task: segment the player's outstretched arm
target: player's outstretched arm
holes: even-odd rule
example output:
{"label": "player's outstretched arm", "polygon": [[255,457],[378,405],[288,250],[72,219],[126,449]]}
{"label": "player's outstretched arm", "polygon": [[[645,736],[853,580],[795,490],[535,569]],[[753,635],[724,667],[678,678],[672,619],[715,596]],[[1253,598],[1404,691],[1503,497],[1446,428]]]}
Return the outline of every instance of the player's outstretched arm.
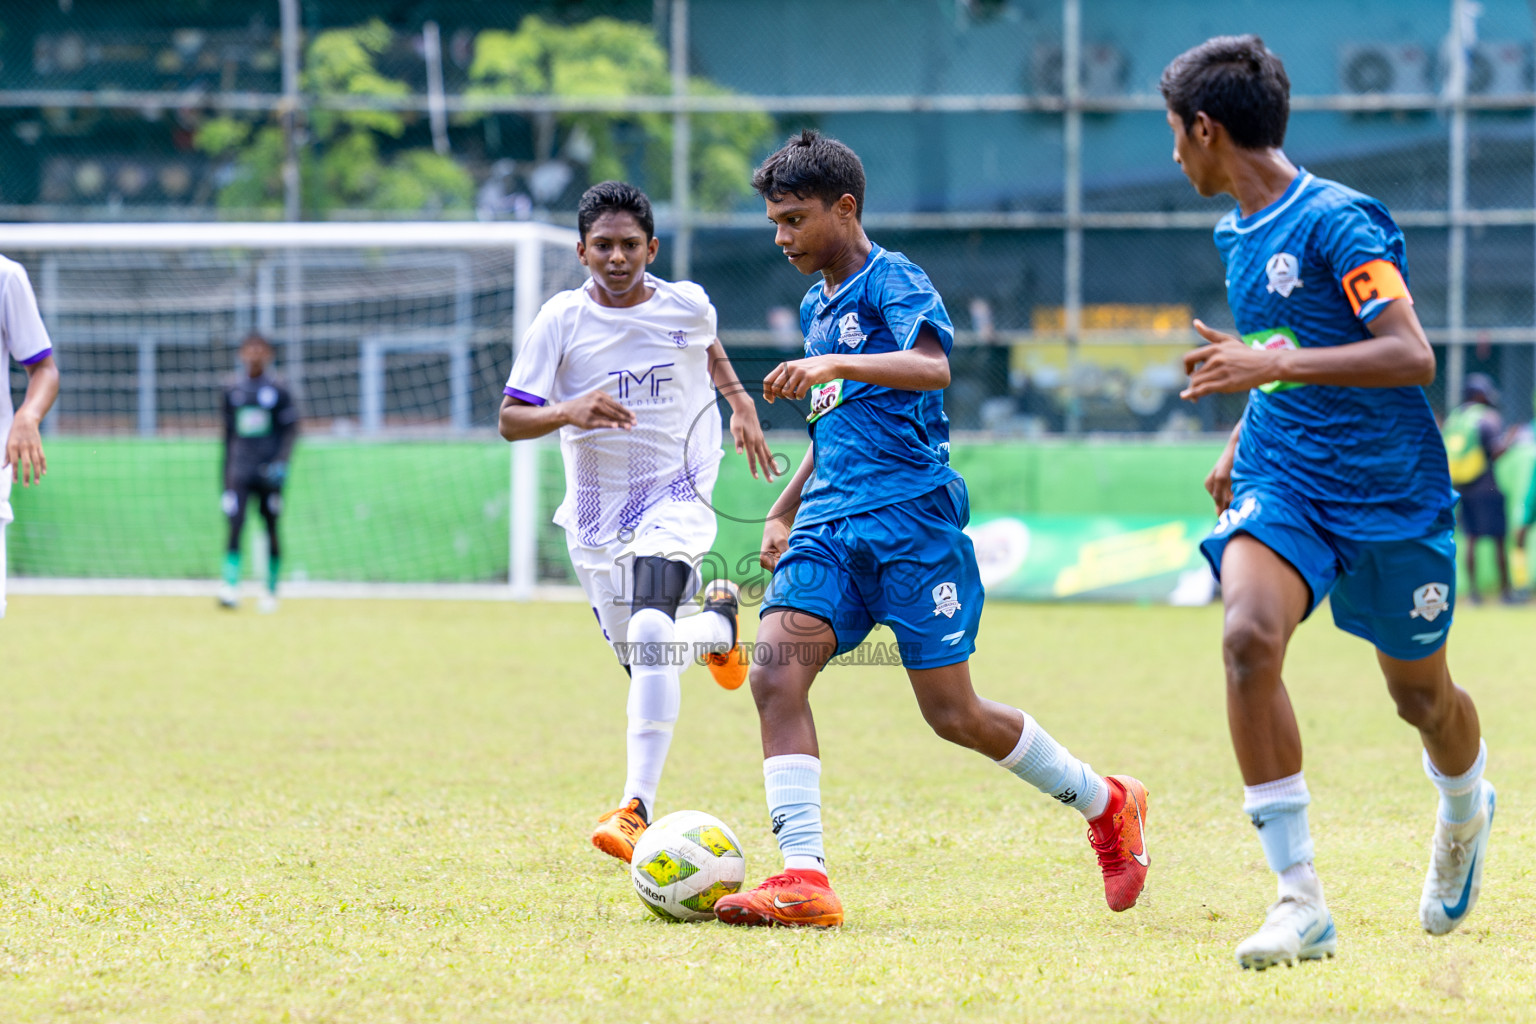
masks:
{"label": "player's outstretched arm", "polygon": [[711,379],[719,393],[725,398],[731,409],[730,431],[735,445],[735,451],[746,456],[751,474],[756,480],[760,466],[765,479],[772,480],[778,474],[751,397],[737,376],[720,342],[717,338],[707,349]]}
{"label": "player's outstretched arm", "polygon": [[1411,304],[1396,299],[1367,325],[1374,337],[1339,346],[1268,350],[1252,349],[1240,338],[1211,328],[1196,319],[1194,327],[1210,344],[1184,353],[1183,362],[1191,381],[1180,397],[1193,401],[1208,394],[1242,392],[1272,381],[1339,386],[1385,388],[1426,385],[1434,381],[1435,357]]}
{"label": "player's outstretched arm", "polygon": [[631,429],[635,423],[634,412],[600,389],[574,399],[538,406],[506,395],[499,415],[499,431],[504,440],[513,441],[544,436],[568,424],[584,429]]}
{"label": "player's outstretched arm", "polygon": [[11,467],[13,479],[22,482],[24,486],[40,481],[46,471],[46,462],[40,435],[40,423],[55,401],[59,388],[59,372],[55,360],[49,355],[25,367],[29,378],[26,394],[22,404],[15,412],[11,429],[5,447],[5,463]]}
{"label": "player's outstretched arm", "polygon": [[803,398],[812,386],[840,378],[901,390],[918,391],[944,390],[951,382],[948,358],[934,329],[926,324],[920,330],[911,348],[902,351],[870,354],[831,354],[794,360],[779,364],[764,380],[764,395],[771,403],[776,397]]}
{"label": "player's outstretched arm", "polygon": [[808,449],[800,465],[770,510],[764,526],[764,532],[760,556],[760,565],[771,572],[786,549],[793,522],[799,508],[802,490],[814,469],[815,459],[814,442]]}

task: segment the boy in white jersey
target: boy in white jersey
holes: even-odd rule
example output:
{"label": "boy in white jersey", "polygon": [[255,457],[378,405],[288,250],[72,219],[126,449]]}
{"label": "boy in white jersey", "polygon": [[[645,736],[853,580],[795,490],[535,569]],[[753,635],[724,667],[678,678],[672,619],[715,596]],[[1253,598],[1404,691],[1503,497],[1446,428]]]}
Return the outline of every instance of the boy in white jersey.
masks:
{"label": "boy in white jersey", "polygon": [[5,438],[4,459],[0,464],[0,618],[4,617],[6,572],[5,529],[13,517],[9,497],[14,480],[26,486],[41,480],[47,468],[40,437],[39,424],[58,394],[59,374],[52,356],[51,343],[24,267],[8,258],[0,257],[0,365],[9,377],[9,359],[14,359],[26,369],[29,380],[22,406],[13,412],[9,381],[0,390],[0,438]]}
{"label": "boy in white jersey", "polygon": [[507,383],[500,418],[500,434],[510,442],[559,431],[568,490],[553,520],[565,529],[572,563],[607,639],[631,678],[628,703],[628,773],[621,805],[600,818],[591,840],[598,849],[627,862],[650,818],[679,707],[679,674],[695,651],[708,651],[706,662],[719,684],[733,690],[745,680],[746,666],[736,644],[737,586],[725,579],[705,587],[703,613],[679,618],[678,612],[699,590],[698,567],[716,536],[716,519],[709,502],[722,450],[716,388],[730,403],[735,451],[746,455],[753,475],[775,473],[752,400],[737,380],[716,334],[716,313],[703,290],[692,282],[667,282],[645,272],[659,249],[649,200],[638,188],[608,181],[589,188],[578,206],[578,257],[592,275],[586,285],[551,297],[528,330]]}

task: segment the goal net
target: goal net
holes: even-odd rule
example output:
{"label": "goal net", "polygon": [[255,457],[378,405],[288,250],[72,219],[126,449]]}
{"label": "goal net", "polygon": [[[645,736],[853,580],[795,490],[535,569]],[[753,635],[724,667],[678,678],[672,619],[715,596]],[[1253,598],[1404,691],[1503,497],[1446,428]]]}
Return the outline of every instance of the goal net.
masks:
{"label": "goal net", "polygon": [[[575,231],[534,223],[209,224],[0,225],[0,252],[22,263],[31,277],[62,374],[61,396],[44,426],[49,473],[42,485],[13,494],[18,521],[8,531],[12,577],[210,579],[218,574],[226,527],[220,508],[222,388],[237,373],[239,341],[252,330],[269,337],[276,351],[275,372],[293,389],[303,414],[281,519],[284,578],[292,581],[500,584],[525,595],[541,583],[565,583],[568,567],[558,529],[547,522],[563,488],[554,441],[508,445],[496,435],[496,417],[515,344],[546,297],[585,278],[574,257]],[[250,515],[246,551],[258,547],[259,517]],[[9,384],[19,400],[26,376],[12,365]]]}

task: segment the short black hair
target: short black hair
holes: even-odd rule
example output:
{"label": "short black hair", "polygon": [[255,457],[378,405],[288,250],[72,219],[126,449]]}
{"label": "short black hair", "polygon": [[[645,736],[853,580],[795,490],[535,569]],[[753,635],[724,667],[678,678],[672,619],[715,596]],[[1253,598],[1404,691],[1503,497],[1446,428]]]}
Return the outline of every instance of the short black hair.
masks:
{"label": "short black hair", "polygon": [[647,241],[654,237],[654,218],[650,201],[644,192],[632,185],[617,181],[604,181],[590,187],[583,194],[578,205],[578,229],[583,242],[595,221],[604,214],[610,212],[623,212],[633,215],[646,234]]}
{"label": "short black hair", "polygon": [[752,185],[758,195],[775,202],[790,194],[800,199],[818,198],[828,207],[847,193],[856,201],[856,219],[862,219],[866,178],[862,162],[850,147],[835,139],[825,137],[813,129],[806,129],[788,139],[784,146],[764,160],[753,174]]}
{"label": "short black hair", "polygon": [[1236,145],[1250,150],[1283,146],[1288,121],[1290,84],[1281,59],[1266,47],[1260,36],[1251,35],[1214,37],[1178,56],[1163,71],[1159,86],[1168,108],[1181,119],[1187,132],[1201,111],[1223,126]]}

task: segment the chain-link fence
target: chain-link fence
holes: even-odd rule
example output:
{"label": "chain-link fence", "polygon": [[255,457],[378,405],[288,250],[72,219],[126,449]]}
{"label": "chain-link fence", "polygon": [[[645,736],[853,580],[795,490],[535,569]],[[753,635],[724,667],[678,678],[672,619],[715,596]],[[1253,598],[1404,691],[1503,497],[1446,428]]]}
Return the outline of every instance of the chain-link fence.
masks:
{"label": "chain-link fence", "polygon": [[[1489,372],[1501,386],[1509,419],[1530,418],[1536,331],[1536,146],[1531,7],[1516,0],[1355,0],[1149,4],[1123,0],[631,0],[613,3],[422,0],[388,8],[360,0],[62,1],[0,11],[0,218],[12,220],[545,219],[570,224],[579,192],[596,178],[624,175],[652,193],[663,243],[658,272],[700,280],[719,306],[723,336],[743,374],[759,374],[799,346],[793,312],[808,282],[785,267],[747,182],[751,167],[793,130],[813,125],[855,147],[868,169],[867,230],[878,243],[907,252],[938,284],[960,333],[947,407],[958,429],[1010,436],[1092,432],[1191,433],[1225,429],[1242,408],[1240,397],[1180,403],[1178,355],[1191,343],[1190,317],[1231,324],[1210,229],[1230,201],[1198,198],[1175,165],[1156,78],[1171,56],[1215,33],[1256,31],[1286,60],[1294,91],[1287,151],[1301,165],[1383,199],[1406,230],[1415,304],[1441,354],[1436,409],[1471,371]],[[65,403],[55,423],[64,432],[140,426],[133,366],[105,363],[56,324],[61,360],[72,375],[101,384]],[[231,340],[185,386],[205,387],[234,363]],[[492,423],[497,394],[477,387],[467,421],[472,428]]]}

